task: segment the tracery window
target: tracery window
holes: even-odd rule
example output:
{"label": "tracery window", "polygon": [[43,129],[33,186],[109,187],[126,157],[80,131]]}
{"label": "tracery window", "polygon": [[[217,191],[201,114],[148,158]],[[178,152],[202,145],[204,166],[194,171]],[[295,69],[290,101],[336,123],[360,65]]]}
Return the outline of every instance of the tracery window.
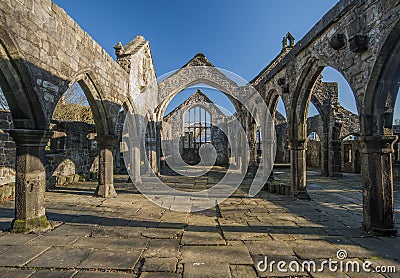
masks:
{"label": "tracery window", "polygon": [[197,149],[203,144],[212,142],[211,127],[211,115],[207,110],[200,106],[196,106],[185,112],[184,118],[184,128],[183,149]]}

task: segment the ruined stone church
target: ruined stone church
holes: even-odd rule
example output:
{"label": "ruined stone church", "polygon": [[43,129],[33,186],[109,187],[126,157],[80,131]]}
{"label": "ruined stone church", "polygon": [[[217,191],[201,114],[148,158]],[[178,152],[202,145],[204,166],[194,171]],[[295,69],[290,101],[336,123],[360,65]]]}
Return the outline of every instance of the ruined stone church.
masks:
{"label": "ruined stone church", "polygon": [[[138,36],[125,46],[119,43],[115,45],[116,61],[62,9],[50,1],[6,1],[0,1],[0,86],[9,107],[0,111],[0,199],[15,198],[15,219],[10,225],[14,232],[28,232],[48,227],[44,198],[46,190],[54,190],[66,184],[83,181],[97,181],[95,195],[105,198],[115,197],[114,174],[126,174],[128,170],[133,183],[141,183],[150,171],[160,176],[172,173],[168,163],[200,164],[203,146],[213,145],[215,165],[227,168],[232,165],[253,178],[258,169],[266,169],[267,161],[261,158],[269,137],[262,130],[267,112],[271,115],[274,125],[276,152],[273,168],[290,168],[290,178],[287,184],[274,184],[274,173],[269,174],[263,190],[284,194],[289,199],[310,199],[307,189],[307,170],[314,170],[325,176],[340,179],[344,172],[362,175],[363,209],[363,229],[369,234],[391,236],[396,234],[394,215],[394,180],[399,179],[400,158],[396,135],[398,131],[393,124],[394,107],[400,82],[400,2],[391,0],[371,1],[342,0],[332,9],[297,43],[289,32],[283,39],[281,52],[256,76],[246,85],[238,84],[227,76],[218,72],[218,68],[200,52],[189,61],[181,61],[182,68],[161,81],[157,78],[152,58],[150,44],[144,37]],[[75,83],[79,84],[87,99],[94,122],[54,119],[54,113],[65,92]],[[170,112],[166,113],[167,106],[176,95],[185,89],[198,84],[205,84],[227,95],[236,110],[229,116],[215,105],[200,89]],[[333,67],[346,79],[355,97],[358,115],[346,110],[338,101],[338,83],[323,81],[321,73],[326,67]],[[128,165],[124,159],[123,128],[129,110],[139,119],[134,127],[138,148],[131,151]],[[248,163],[240,146],[229,143],[228,137],[236,135],[231,121],[238,121],[246,132],[249,155]],[[252,111],[244,106],[239,96],[246,98],[251,103],[258,103],[258,99],[246,86],[254,87],[266,107],[266,111]],[[193,72],[202,66],[217,72],[212,76],[196,76]],[[307,117],[310,102],[317,108],[319,116]],[[276,110],[279,99],[283,101],[286,111],[286,118]],[[180,153],[179,161],[168,160],[172,153]],[[229,88],[237,88],[238,98],[228,94]],[[165,148],[161,149],[162,142],[177,142]]]}

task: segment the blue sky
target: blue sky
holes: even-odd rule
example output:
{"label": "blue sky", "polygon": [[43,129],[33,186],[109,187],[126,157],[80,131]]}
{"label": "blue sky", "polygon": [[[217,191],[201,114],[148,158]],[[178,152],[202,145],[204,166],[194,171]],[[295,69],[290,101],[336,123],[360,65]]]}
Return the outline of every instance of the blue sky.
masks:
{"label": "blue sky", "polygon": [[[288,31],[292,33],[298,42],[328,10],[336,4],[338,0],[289,0],[285,1],[267,0],[210,0],[194,1],[180,0],[164,1],[160,0],[138,1],[122,0],[118,1],[102,0],[53,0],[61,7],[111,55],[115,58],[113,46],[120,41],[125,45],[137,35],[143,35],[150,43],[157,77],[181,67],[197,53],[202,51],[215,66],[234,72],[247,80],[251,80],[280,52],[282,38]],[[347,109],[354,110],[354,98],[350,92],[346,91],[346,82],[340,85],[340,100]],[[334,72],[325,75],[326,81],[338,81]],[[214,93],[214,98],[221,99],[219,105],[230,106],[226,99],[217,97],[218,93]],[[185,100],[181,93],[174,101],[177,105]],[[311,109],[311,115],[316,113]],[[282,111],[282,105],[278,109]]]}

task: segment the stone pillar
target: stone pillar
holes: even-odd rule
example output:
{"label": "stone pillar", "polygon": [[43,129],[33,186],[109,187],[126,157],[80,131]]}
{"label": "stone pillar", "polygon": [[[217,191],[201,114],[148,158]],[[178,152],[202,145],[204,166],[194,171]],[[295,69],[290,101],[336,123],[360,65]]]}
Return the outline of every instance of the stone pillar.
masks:
{"label": "stone pillar", "polygon": [[290,145],[291,174],[291,186],[292,188],[291,193],[294,198],[309,200],[311,199],[307,192],[306,187],[306,157],[305,140],[294,139],[290,139],[289,143]]}
{"label": "stone pillar", "polygon": [[251,172],[254,174],[256,172],[257,162],[257,138],[256,140],[257,134],[257,127],[255,123],[253,121],[250,125],[249,129],[248,136],[250,147],[250,158],[249,165],[251,168]]}
{"label": "stone pillar", "polygon": [[392,163],[393,143],[397,140],[397,136],[367,136],[358,138],[361,146],[363,187],[363,227],[366,232],[376,235],[385,236],[392,236],[396,235],[396,230],[394,226],[394,205],[393,188]]}
{"label": "stone pillar", "polygon": [[159,121],[156,125],[156,164],[157,174],[160,174],[161,168],[161,158],[162,157],[161,150],[161,141],[162,127],[162,123],[160,122]]}
{"label": "stone pillar", "polygon": [[44,198],[46,186],[45,153],[45,147],[52,134],[50,131],[38,130],[33,130],[16,129],[7,131],[13,138],[16,144],[16,163],[15,167],[16,171],[15,188],[15,218],[12,223],[12,231],[18,233],[26,233],[31,231],[44,230],[51,227],[45,215]]}
{"label": "stone pillar", "polygon": [[114,139],[115,137],[112,135],[102,135],[95,137],[98,143],[99,153],[99,166],[98,181],[98,185],[95,192],[95,195],[106,198],[109,197],[114,197],[117,195],[113,184],[113,153],[112,151]]}
{"label": "stone pillar", "polygon": [[342,176],[341,171],[341,154],[342,150],[341,145],[340,134],[342,126],[342,122],[335,122],[332,127],[330,142],[329,159],[329,176],[334,177],[340,177]]}
{"label": "stone pillar", "polygon": [[153,171],[154,174],[158,174],[159,172],[159,166],[158,162],[159,158],[157,144],[157,137],[151,137],[147,139],[148,141],[149,155],[148,153],[150,167],[148,172]]}
{"label": "stone pillar", "polygon": [[341,169],[341,154],[342,150],[341,146],[342,142],[339,140],[332,140],[330,143],[330,155],[329,172],[329,176],[332,177],[340,177],[342,176]]}
{"label": "stone pillar", "polygon": [[140,167],[141,159],[141,155],[140,150],[141,142],[139,137],[135,138],[129,138],[129,159],[130,157],[129,166],[129,174],[134,184],[140,184],[142,183],[141,176],[141,171]]}
{"label": "stone pillar", "polygon": [[329,176],[329,154],[329,150],[328,135],[326,134],[320,139],[324,139],[321,142],[321,175],[324,176]]}

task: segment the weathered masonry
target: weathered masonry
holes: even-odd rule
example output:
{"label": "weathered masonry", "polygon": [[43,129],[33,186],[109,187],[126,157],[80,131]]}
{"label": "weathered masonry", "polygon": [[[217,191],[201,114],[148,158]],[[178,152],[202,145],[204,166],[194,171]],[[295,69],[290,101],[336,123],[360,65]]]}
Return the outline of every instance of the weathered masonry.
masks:
{"label": "weathered masonry", "polygon": [[[145,135],[146,154],[136,149],[128,163],[134,174],[133,181],[140,182],[141,175],[150,170],[159,173],[163,156],[160,150],[160,141],[169,131],[162,129],[169,117],[164,118],[165,109],[173,97],[188,86],[203,83],[203,79],[193,76],[180,81],[180,72],[157,83],[149,42],[139,36],[125,46],[120,43],[115,46],[117,62],[60,8],[49,0],[6,0],[0,2],[0,86],[8,102],[10,114],[1,117],[0,150],[1,183],[13,183],[5,177],[15,177],[15,217],[11,228],[18,233],[49,227],[44,205],[44,194],[50,171],[55,171],[65,158],[83,152],[90,156],[75,169],[62,168],[68,170],[89,171],[94,161],[98,179],[96,194],[104,198],[116,195],[113,184],[114,163],[121,169],[118,144],[121,140],[121,110],[133,111],[140,119],[134,129],[137,133],[133,141]],[[306,175],[307,145],[309,132],[318,132],[321,145],[308,148],[321,154],[319,163],[322,175],[340,176],[341,170],[361,171],[363,182],[364,229],[368,232],[381,235],[395,235],[394,222],[392,157],[397,137],[393,134],[393,110],[400,82],[400,0],[342,0],[332,9],[296,44],[290,32],[285,36],[281,53],[250,82],[262,96],[277,123],[279,157],[282,163],[291,163],[291,196],[308,200]],[[96,142],[95,148],[89,149],[89,142],[80,149],[70,150],[56,149],[71,126],[60,123],[55,129],[51,122],[55,107],[67,89],[75,82],[79,83],[87,98],[94,118],[94,129],[86,140]],[[244,171],[253,167],[262,167],[264,162],[256,159],[262,139],[257,140],[257,129],[263,122],[262,110],[253,118],[237,99],[230,97],[236,110],[235,116],[242,124],[250,141],[251,156],[250,165],[243,164],[240,157],[231,158],[223,139],[219,143],[221,164],[233,161]],[[345,111],[337,101],[337,84],[322,82],[320,76],[324,68],[329,66],[340,72],[350,85],[356,100],[358,116]],[[182,154],[186,141],[190,147],[191,131],[200,137],[199,143],[192,139],[193,146],[209,139],[207,124],[194,126],[182,126]],[[181,71],[200,66],[214,67],[203,54],[198,54],[183,67]],[[209,85],[224,93],[224,85],[235,86],[233,81],[218,75]],[[288,118],[286,122],[279,118],[276,108],[279,97],[283,100]],[[320,115],[314,119],[306,119],[310,101],[316,106]],[[46,164],[45,150],[50,138],[54,152],[52,161]],[[212,118],[214,113],[203,103],[202,108],[206,118],[207,110]],[[151,170],[142,165],[146,155],[150,163]],[[191,108],[188,103],[182,107],[182,111]],[[76,132],[73,136],[84,137],[83,133]],[[355,140],[343,140],[355,135]],[[188,154],[187,160],[196,160]],[[196,134],[195,127],[202,131]]]}

